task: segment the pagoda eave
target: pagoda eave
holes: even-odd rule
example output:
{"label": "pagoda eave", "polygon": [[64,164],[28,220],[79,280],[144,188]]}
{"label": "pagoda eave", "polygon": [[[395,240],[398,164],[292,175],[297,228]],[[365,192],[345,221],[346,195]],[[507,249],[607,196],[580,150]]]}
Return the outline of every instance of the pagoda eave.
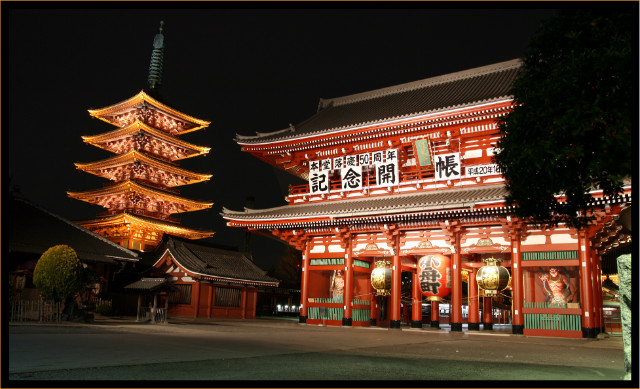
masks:
{"label": "pagoda eave", "polygon": [[192,172],[164,162],[134,150],[124,154],[118,155],[99,161],[87,163],[75,163],[76,168],[89,173],[116,181],[119,180],[115,177],[110,177],[100,170],[107,169],[115,169],[138,162],[155,169],[182,177],[185,182],[179,183],[165,183],[169,187],[180,186],[209,180],[213,175]]}
{"label": "pagoda eave", "polygon": [[136,106],[143,103],[146,103],[163,111],[179,119],[190,123],[194,125],[194,127],[184,131],[179,132],[176,134],[181,134],[198,130],[209,126],[211,122],[203,120],[187,115],[164,104],[156,100],[143,91],[140,91],[139,93],[127,100],[107,107],[88,111],[90,115],[113,125],[118,125],[120,123],[109,118],[113,115],[116,115]]}
{"label": "pagoda eave", "polygon": [[116,228],[124,226],[136,228],[140,228],[153,230],[185,238],[194,239],[199,239],[211,237],[215,234],[215,232],[184,227],[147,218],[143,218],[126,213],[122,213],[114,216],[77,222],[80,225],[90,230],[105,228]]}
{"label": "pagoda eave", "polygon": [[107,187],[91,190],[79,192],[75,192],[67,191],[68,196],[73,198],[91,203],[98,203],[97,197],[102,197],[118,195],[125,193],[134,193],[146,195],[155,198],[180,204],[192,210],[198,210],[211,208],[214,202],[202,202],[191,200],[154,189],[143,186],[133,181],[126,181],[124,182]]}
{"label": "pagoda eave", "polygon": [[108,146],[108,142],[115,142],[129,139],[138,134],[144,133],[161,140],[169,144],[175,145],[191,152],[172,160],[179,160],[201,155],[207,155],[211,149],[210,147],[199,146],[182,140],[174,136],[163,131],[160,131],[138,120],[133,123],[118,129],[97,135],[81,136],[84,142],[106,150],[118,153],[118,150]]}

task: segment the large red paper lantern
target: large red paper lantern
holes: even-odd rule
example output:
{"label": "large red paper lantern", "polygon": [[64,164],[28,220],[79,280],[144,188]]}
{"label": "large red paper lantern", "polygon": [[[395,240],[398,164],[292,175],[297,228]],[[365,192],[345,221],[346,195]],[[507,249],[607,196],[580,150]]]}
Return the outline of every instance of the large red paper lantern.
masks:
{"label": "large red paper lantern", "polygon": [[438,301],[450,294],[451,290],[451,265],[449,257],[439,255],[427,255],[420,258],[417,263],[418,269],[418,277],[420,282],[420,286],[422,294],[428,297],[427,300],[432,301]]}

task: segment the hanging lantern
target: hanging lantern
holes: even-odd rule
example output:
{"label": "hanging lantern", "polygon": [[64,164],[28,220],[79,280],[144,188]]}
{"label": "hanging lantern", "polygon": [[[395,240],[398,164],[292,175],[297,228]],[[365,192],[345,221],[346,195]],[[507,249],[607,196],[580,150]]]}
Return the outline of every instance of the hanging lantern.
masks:
{"label": "hanging lantern", "polygon": [[427,300],[432,301],[439,301],[450,294],[451,290],[451,273],[450,258],[442,255],[427,255],[420,258],[417,263],[418,267],[418,275],[421,291],[423,295],[427,296]]}
{"label": "hanging lantern", "polygon": [[371,277],[371,284],[374,289],[376,289],[376,295],[381,296],[386,296],[390,295],[392,275],[392,270],[390,266],[390,262],[384,261],[378,261],[374,263],[376,267],[372,270]]}
{"label": "hanging lantern", "polygon": [[497,295],[499,291],[505,290],[508,286],[510,281],[510,275],[508,270],[499,264],[503,261],[501,259],[491,258],[484,259],[485,265],[478,270],[476,277],[478,287],[482,289],[485,297],[492,297]]}

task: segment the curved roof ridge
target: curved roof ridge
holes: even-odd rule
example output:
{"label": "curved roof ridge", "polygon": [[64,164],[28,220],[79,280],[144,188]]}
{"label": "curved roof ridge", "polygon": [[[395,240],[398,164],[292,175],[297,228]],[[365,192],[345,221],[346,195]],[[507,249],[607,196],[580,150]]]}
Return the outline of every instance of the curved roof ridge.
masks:
{"label": "curved roof ridge", "polygon": [[[243,216],[247,218],[276,213],[283,211],[288,212],[294,212],[300,215],[312,213],[322,207],[331,206],[337,207],[349,205],[351,206],[368,203],[374,206],[371,210],[381,207],[374,204],[379,203],[383,203],[388,200],[399,201],[410,199],[421,199],[425,196],[444,196],[449,197],[468,192],[482,193],[499,191],[503,191],[505,187],[502,183],[496,185],[492,185],[476,187],[453,188],[442,190],[432,190],[412,193],[389,195],[375,196],[360,198],[335,200],[330,202],[311,202],[307,203],[281,206],[263,209],[249,209],[247,208],[243,211],[235,211],[224,207],[220,215],[223,216]],[[382,206],[382,208],[393,208],[398,205],[390,205]],[[439,201],[445,203],[441,198]]]}
{"label": "curved roof ridge", "polygon": [[446,83],[458,80],[471,78],[519,67],[521,66],[521,59],[514,59],[493,64],[465,70],[406,83],[350,95],[327,99],[320,99],[319,111],[330,106],[339,106],[381,97],[400,93]]}
{"label": "curved roof ridge", "polygon": [[174,171],[187,175],[206,177],[209,179],[214,175],[194,171],[182,168],[179,166],[165,162],[153,156],[139,150],[133,149],[125,153],[115,155],[98,161],[83,163],[73,163],[79,169],[85,168],[90,169],[103,164],[115,164],[132,160],[134,161],[138,159],[152,165],[161,166],[167,170]]}
{"label": "curved roof ridge", "polygon": [[185,203],[191,203],[191,205],[195,204],[197,206],[210,207],[215,203],[201,200],[190,199],[179,195],[164,191],[164,190],[146,185],[131,179],[127,179],[127,180],[99,188],[75,192],[67,191],[67,194],[72,197],[77,196],[86,196],[97,195],[103,192],[114,190],[118,190],[124,187],[128,188],[133,187],[143,192],[148,192],[165,197],[172,197]]}
{"label": "curved roof ridge", "polygon": [[63,217],[53,213],[45,209],[40,206],[35,204],[28,200],[23,197],[15,198],[15,200],[23,202],[57,219],[62,221],[75,228],[116,248],[132,256],[131,260],[132,259],[138,259],[138,254],[98,234],[93,232],[82,226]]}

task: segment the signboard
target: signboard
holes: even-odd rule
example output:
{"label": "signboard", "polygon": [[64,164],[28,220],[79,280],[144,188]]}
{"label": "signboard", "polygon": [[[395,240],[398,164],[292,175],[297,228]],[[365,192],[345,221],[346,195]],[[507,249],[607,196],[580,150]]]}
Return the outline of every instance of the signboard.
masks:
{"label": "signboard", "polygon": [[352,155],[309,161],[309,194],[316,194],[328,193],[330,188],[329,175],[331,171],[340,171],[342,186],[342,190],[359,190],[363,189],[363,166],[372,167],[374,168],[378,185],[387,186],[399,185],[398,155],[398,149],[383,150]]}
{"label": "signboard", "polygon": [[329,169],[324,171],[320,171],[310,172],[309,179],[309,186],[310,194],[317,194],[328,193],[330,185],[329,184]]}
{"label": "signboard", "polygon": [[387,186],[391,186],[399,184],[398,163],[398,156],[397,149],[389,149],[384,151],[384,162],[378,163],[375,164],[376,177],[376,181],[378,185]]}
{"label": "signboard", "polygon": [[460,153],[450,153],[448,154],[441,154],[437,155],[434,159],[435,179],[436,181],[457,179],[461,178],[462,171],[460,161]]}
{"label": "signboard", "polygon": [[362,166],[357,166],[353,167],[342,168],[341,170],[342,190],[348,191],[351,190],[362,190]]}
{"label": "signboard", "polygon": [[491,175],[502,174],[502,170],[500,168],[497,164],[486,164],[482,165],[478,165],[470,166],[465,167],[465,177],[475,177],[486,176]]}
{"label": "signboard", "polygon": [[416,160],[418,166],[423,167],[428,167],[432,165],[432,156],[430,143],[428,139],[419,139],[414,142],[414,153]]}

